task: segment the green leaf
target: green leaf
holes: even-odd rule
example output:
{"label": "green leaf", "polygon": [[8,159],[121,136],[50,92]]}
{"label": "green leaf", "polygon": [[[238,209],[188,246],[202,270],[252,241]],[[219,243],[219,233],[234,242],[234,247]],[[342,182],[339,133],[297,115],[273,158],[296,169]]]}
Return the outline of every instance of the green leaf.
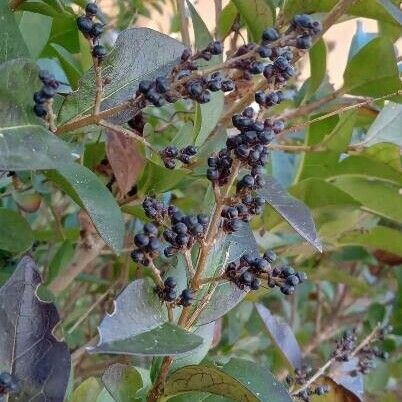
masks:
{"label": "green leaf", "polygon": [[70,84],[73,89],[77,88],[79,80],[82,75],[82,71],[80,65],[71,53],[61,46],[55,43],[51,43],[50,45],[54,50],[57,55]]}
{"label": "green leaf", "polygon": [[8,60],[23,57],[29,57],[29,52],[21,34],[14,15],[9,8],[7,1],[0,1],[0,14],[1,18],[0,31],[0,64]]}
{"label": "green leaf", "polygon": [[117,252],[122,248],[125,229],[122,215],[120,209],[111,193],[92,171],[78,164],[71,164],[61,167],[57,170],[48,171],[45,175],[70,196],[76,203],[86,210],[100,235],[109,246]]}
{"label": "green leaf", "polygon": [[221,368],[210,366],[188,366],[178,370],[169,377],[166,383],[164,392],[167,397],[189,392],[200,391],[223,396],[229,398],[234,401],[249,402],[291,402],[292,400],[284,387],[272,375],[266,368],[261,367],[254,363],[249,361],[237,359],[231,359],[226,365]]}
{"label": "green leaf", "polygon": [[94,348],[90,350],[90,353],[100,353],[147,356],[168,356],[179,355],[193,350],[200,346],[203,342],[202,338],[182,329],[182,328],[168,322],[149,331],[123,339],[117,339],[112,341],[104,342]]}
{"label": "green leaf", "polygon": [[141,193],[153,193],[158,194],[166,192],[174,188],[187,176],[189,171],[185,169],[178,169],[170,170],[157,164],[153,162],[148,160],[143,173],[138,183],[138,188]]}
{"label": "green leaf", "polygon": [[205,48],[213,39],[205,23],[202,19],[193,5],[189,0],[185,0],[189,9],[193,25],[194,32],[195,36],[195,45],[196,49],[200,50]]}
{"label": "green leaf", "polygon": [[402,171],[394,169],[394,168],[382,162],[374,160],[364,156],[357,155],[347,157],[338,164],[329,172],[327,180],[331,180],[338,177],[363,177],[367,179],[374,179],[402,185]]}
{"label": "green leaf", "polygon": [[71,398],[70,402],[93,402],[101,392],[102,388],[100,384],[96,378],[90,377],[83,382],[75,389]]}
{"label": "green leaf", "polygon": [[333,184],[350,195],[362,204],[362,209],[398,222],[402,224],[402,197],[400,193],[400,186],[393,186],[383,182],[371,180],[366,180],[361,178],[340,177],[333,181]]}
{"label": "green leaf", "polygon": [[368,231],[360,231],[358,230],[351,232],[345,234],[338,239],[339,244],[344,245],[354,245],[366,247],[373,249],[379,249],[402,256],[402,235],[401,231],[382,226],[378,226]]}
{"label": "green leaf", "polygon": [[298,171],[295,182],[310,177],[324,177],[329,175],[332,168],[338,163],[341,153],[346,149],[350,142],[355,122],[355,118],[356,114],[352,112],[344,115],[339,118],[335,116],[312,124],[308,129],[305,141],[305,145],[320,145],[328,148],[329,151],[304,153],[299,163]]}
{"label": "green leaf", "polygon": [[400,80],[394,46],[389,39],[382,37],[374,39],[362,48],[349,62],[344,73],[344,89],[348,94],[365,96],[378,97],[389,95],[398,91],[402,86]]}
{"label": "green leaf", "polygon": [[149,374],[146,370],[128,366],[123,364],[117,363],[107,368],[102,377],[102,381],[105,387],[116,402],[128,402],[136,400],[136,395],[141,389],[150,384]]}
{"label": "green leaf", "polygon": [[[30,54],[33,59],[37,59],[40,55],[46,44],[50,35],[52,23],[52,18],[39,14],[32,13],[28,12],[24,12],[20,21],[19,28],[20,26],[20,31],[30,52]],[[34,3],[25,3],[25,5],[32,4]]]}
{"label": "green leaf", "polygon": [[311,49],[309,53],[310,63],[310,77],[308,80],[308,87],[306,93],[304,97],[304,102],[312,98],[321,85],[326,75],[327,48],[324,41],[321,37],[314,45]]}
{"label": "green leaf", "polygon": [[34,240],[33,232],[27,221],[18,213],[12,210],[0,208],[0,227],[2,228],[0,232],[0,249],[17,253],[24,251],[30,248]]}
{"label": "green leaf", "polygon": [[[290,20],[295,14],[302,13],[307,13],[330,12],[338,2],[338,0],[287,0],[284,9],[284,15],[286,20]],[[349,7],[346,14],[358,17],[364,17],[378,20],[393,23],[395,23],[394,18],[381,6],[377,0],[365,0],[356,2]]]}
{"label": "green leaf", "polygon": [[370,127],[363,144],[370,145],[385,142],[387,142],[402,146],[402,136],[400,130],[402,126],[402,105],[391,102],[389,102],[384,107],[374,122]]}
{"label": "green leaf", "polygon": [[389,143],[378,143],[374,145],[364,149],[361,156],[365,156],[373,160],[382,162],[396,170],[401,172],[402,168],[400,154],[400,149],[398,145]]}
{"label": "green leaf", "polygon": [[74,247],[72,241],[66,239],[60,246],[53,257],[49,264],[47,279],[47,283],[51,283],[58,275],[62,270],[71,260],[74,254]]}
{"label": "green leaf", "polygon": [[219,33],[219,38],[226,38],[226,36],[230,33],[233,26],[239,14],[237,9],[235,5],[231,0],[223,9],[219,17],[218,29]]}
{"label": "green leaf", "polygon": [[272,11],[270,7],[265,0],[232,0],[246,24],[248,28],[251,33],[251,40],[255,42],[260,42],[261,40],[262,34],[265,29],[273,25],[273,16]]}
{"label": "green leaf", "polygon": [[[110,82],[105,88],[105,92],[102,101],[102,110],[115,106],[131,98],[135,92],[140,81],[146,79],[153,79],[168,72],[181,55],[184,47],[181,43],[165,35],[147,28],[134,28],[122,31],[118,37],[114,48],[103,63],[103,77]],[[94,73],[92,68],[81,79],[78,91],[67,97],[58,116],[58,120],[63,123],[72,119],[79,115],[88,113],[92,110],[94,101]],[[121,120],[129,120],[131,112],[120,115]]]}

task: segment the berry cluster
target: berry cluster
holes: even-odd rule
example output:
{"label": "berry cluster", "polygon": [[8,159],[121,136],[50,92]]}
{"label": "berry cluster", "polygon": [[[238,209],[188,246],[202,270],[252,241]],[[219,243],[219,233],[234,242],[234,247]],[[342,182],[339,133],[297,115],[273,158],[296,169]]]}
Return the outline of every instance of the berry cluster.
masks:
{"label": "berry cluster", "polygon": [[144,224],[143,233],[136,234],[134,240],[136,247],[131,253],[132,260],[145,266],[149,266],[152,260],[159,255],[159,251],[161,247],[161,244],[158,238],[158,227],[151,223]]}
{"label": "berry cluster", "polygon": [[161,300],[170,303],[187,307],[191,305],[194,299],[194,296],[192,290],[188,288],[184,289],[177,298],[177,293],[176,289],[177,285],[176,280],[172,277],[167,277],[164,282],[162,286],[156,286],[156,292]]}
{"label": "berry cluster", "polygon": [[163,203],[155,198],[148,197],[143,200],[142,206],[147,217],[153,219],[158,222],[162,222],[165,217],[166,217],[167,213],[167,209]]}
{"label": "berry cluster", "polygon": [[160,151],[160,155],[163,161],[166,168],[170,169],[174,169],[176,166],[176,160],[178,160],[185,164],[190,164],[192,157],[196,155],[197,151],[196,147],[192,145],[189,145],[179,150],[176,146],[169,146]]}
{"label": "berry cluster", "polygon": [[0,398],[1,400],[1,396],[7,394],[11,393],[15,393],[19,390],[19,385],[17,379],[12,375],[6,372],[2,372],[1,374],[0,372]]}
{"label": "berry cluster", "polygon": [[185,250],[191,248],[195,241],[200,240],[205,236],[209,221],[209,217],[203,214],[195,215],[185,215],[175,206],[171,205],[168,209],[168,213],[171,223],[171,228],[167,228],[163,233],[164,239],[171,245],[164,249],[164,255],[167,257],[171,257],[176,254],[181,250]]}
{"label": "berry cluster", "polygon": [[88,2],[85,8],[85,16],[79,16],[76,21],[78,28],[91,43],[92,45],[92,54],[99,62],[105,59],[107,53],[105,47],[98,43],[99,39],[103,32],[104,28],[102,23],[92,21],[98,12],[98,6],[93,2]]}
{"label": "berry cluster", "polygon": [[253,215],[257,215],[262,212],[262,208],[265,202],[263,198],[259,196],[254,197],[248,193],[242,198],[241,202],[234,204],[231,206],[226,206],[222,211],[221,215],[224,219],[223,220],[223,228],[225,232],[230,233],[237,231],[240,227],[241,223],[239,222],[249,222]]}
{"label": "berry cluster", "polygon": [[57,90],[59,86],[59,82],[55,78],[49,71],[45,70],[39,70],[39,78],[43,84],[41,90],[34,93],[33,99],[35,103],[33,108],[34,112],[37,116],[42,118],[46,118],[49,112],[49,104],[52,100],[55,95]]}
{"label": "berry cluster", "polygon": [[282,293],[286,295],[293,294],[297,285],[306,279],[306,274],[303,272],[296,272],[291,266],[273,267],[271,265],[276,259],[276,255],[272,250],[267,250],[262,257],[253,257],[249,254],[245,254],[237,261],[229,263],[225,271],[225,277],[242,289],[248,288],[252,290],[257,290],[261,287],[262,280],[265,280],[270,288],[279,287]]}
{"label": "berry cluster", "polygon": [[310,402],[313,395],[322,396],[328,393],[330,391],[329,390],[328,386],[322,385],[314,388],[310,387],[307,387],[309,388],[303,390],[296,395],[296,399],[297,398],[304,402]]}
{"label": "berry cluster", "polygon": [[[379,328],[378,332],[371,342],[359,350],[355,357],[358,358],[357,369],[352,372],[351,375],[356,375],[359,373],[364,375],[369,373],[370,370],[375,367],[375,359],[385,359],[388,357],[387,353],[382,350],[377,346],[373,344],[374,342],[384,340],[385,336],[393,329],[390,327]],[[349,361],[351,353],[355,350],[357,339],[357,331],[355,327],[353,329],[345,331],[340,339],[336,341],[336,346],[332,357],[341,362]]]}
{"label": "berry cluster", "polygon": [[137,94],[143,94],[146,100],[147,100],[155,106],[159,107],[163,106],[166,102],[174,103],[178,98],[174,93],[170,91],[171,87],[171,82],[165,77],[157,77],[154,81],[148,80],[144,80],[140,82],[138,89]]}
{"label": "berry cluster", "polygon": [[322,26],[321,22],[312,19],[310,15],[304,14],[294,16],[288,31],[289,32],[293,31],[298,35],[295,42],[295,47],[302,49],[309,49],[312,45],[312,37],[322,31]]}

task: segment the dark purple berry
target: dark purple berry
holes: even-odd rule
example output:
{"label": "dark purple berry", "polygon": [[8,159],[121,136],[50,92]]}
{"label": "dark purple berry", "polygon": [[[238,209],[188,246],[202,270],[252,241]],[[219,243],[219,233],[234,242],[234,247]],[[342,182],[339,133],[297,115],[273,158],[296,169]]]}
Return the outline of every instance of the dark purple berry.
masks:
{"label": "dark purple berry", "polygon": [[45,105],[37,103],[37,104],[34,105],[33,110],[36,116],[42,118],[46,117],[47,113],[47,109],[45,106]]}
{"label": "dark purple berry", "polygon": [[89,35],[91,32],[93,27],[93,23],[91,19],[85,16],[81,16],[76,19],[78,29],[84,34]]}
{"label": "dark purple berry", "polygon": [[92,17],[96,15],[98,11],[98,7],[96,3],[92,2],[90,2],[86,4],[85,11],[88,16],[92,16]]}
{"label": "dark purple berry", "polygon": [[265,41],[271,42],[275,41],[279,39],[279,34],[275,28],[268,28],[263,32],[262,37],[262,39]]}
{"label": "dark purple berry", "polygon": [[93,47],[92,54],[92,55],[100,61],[104,60],[106,58],[107,52],[104,46],[100,45],[96,45]]}

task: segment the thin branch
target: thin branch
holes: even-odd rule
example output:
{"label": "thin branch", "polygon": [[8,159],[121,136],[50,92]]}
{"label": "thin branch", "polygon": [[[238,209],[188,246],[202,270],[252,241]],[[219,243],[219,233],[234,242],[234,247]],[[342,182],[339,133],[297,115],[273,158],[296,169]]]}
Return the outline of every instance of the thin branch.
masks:
{"label": "thin branch", "polygon": [[[338,361],[334,358],[332,358],[324,364],[307,382],[297,389],[292,392],[292,396],[295,396],[301,392],[306,389],[316,381],[329,370],[333,364]],[[352,352],[350,355],[350,359],[352,359],[365,347],[375,340],[378,334],[379,328],[378,325]]]}
{"label": "thin branch", "polygon": [[69,286],[79,274],[83,272],[88,265],[90,263],[97,258],[105,244],[103,240],[98,235],[89,246],[87,243],[80,243],[76,248],[72,263],[62,271],[49,286],[49,289],[57,296]]}
{"label": "thin branch", "polygon": [[98,115],[100,111],[100,108],[104,89],[103,86],[102,69],[101,64],[98,59],[99,58],[93,57],[94,70],[95,74],[95,80],[96,90],[94,107],[93,111],[93,115]]}
{"label": "thin branch", "polygon": [[195,270],[193,264],[190,250],[185,250],[183,253],[183,255],[185,259],[189,275],[189,278],[191,281],[195,274]]}
{"label": "thin branch", "polygon": [[180,19],[180,23],[181,33],[182,40],[186,46],[186,47],[190,48],[191,47],[191,43],[189,31],[189,26],[188,19],[186,15],[185,2],[185,0],[176,0],[177,8]]}

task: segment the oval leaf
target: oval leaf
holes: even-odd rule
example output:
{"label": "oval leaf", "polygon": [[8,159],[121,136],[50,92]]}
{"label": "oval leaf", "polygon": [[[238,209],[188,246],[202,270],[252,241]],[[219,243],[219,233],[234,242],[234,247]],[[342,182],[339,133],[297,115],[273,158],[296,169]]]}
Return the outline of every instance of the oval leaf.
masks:
{"label": "oval leaf", "polygon": [[89,215],[94,225],[106,244],[116,251],[118,251],[122,248],[125,228],[123,218],[120,209],[111,193],[92,171],[78,164],[70,164],[59,168],[58,170],[48,171],[47,176],[73,199],[79,205],[85,209]]}
{"label": "oval leaf", "polygon": [[62,401],[64,398],[70,374],[70,357],[67,345],[56,340],[52,333],[55,326],[59,321],[59,316],[54,304],[42,302],[37,296],[36,291],[41,282],[39,271],[33,260],[26,256],[21,260],[13,274],[8,281],[0,290],[0,372],[5,371],[11,373],[19,380],[21,387],[17,400],[43,400]]}
{"label": "oval leaf", "polygon": [[149,282],[142,279],[133,282],[125,288],[116,300],[114,312],[104,318],[99,327],[100,340],[98,345],[90,350],[91,353],[104,353],[138,355],[149,355],[160,356],[181,354],[196,348],[201,345],[203,341],[201,337],[190,333],[172,324],[166,322],[166,313],[154,291],[154,286]]}
{"label": "oval leaf", "polygon": [[235,401],[248,402],[292,402],[291,398],[283,385],[279,383],[267,369],[249,361],[237,359],[231,359],[228,363],[221,368],[210,366],[188,366],[178,370],[169,377],[165,387],[165,395],[175,395],[183,393],[198,391],[206,392],[227,397]]}
{"label": "oval leaf", "polygon": [[302,353],[299,345],[291,328],[281,317],[273,315],[268,308],[261,304],[257,304],[256,308],[264,324],[272,339],[294,369],[298,369],[302,367]]}
{"label": "oval leaf", "polygon": [[264,198],[266,202],[272,206],[296,231],[298,233],[319,251],[322,252],[322,246],[317,234],[313,219],[309,210],[304,204],[292,197],[271,177],[265,177],[266,184],[258,193]]}
{"label": "oval leaf", "polygon": [[[102,110],[112,107],[132,97],[136,90],[140,81],[146,79],[153,79],[158,76],[166,74],[180,57],[185,45],[168,36],[147,28],[132,28],[119,33],[115,47],[103,64],[103,77],[110,82],[105,88],[101,106]],[[89,113],[93,109],[95,93],[94,75],[93,68],[84,75],[80,81],[78,90],[65,99],[58,120],[63,123],[72,119],[78,115]],[[121,116],[121,121],[128,121],[130,117],[128,113],[126,116]]]}

